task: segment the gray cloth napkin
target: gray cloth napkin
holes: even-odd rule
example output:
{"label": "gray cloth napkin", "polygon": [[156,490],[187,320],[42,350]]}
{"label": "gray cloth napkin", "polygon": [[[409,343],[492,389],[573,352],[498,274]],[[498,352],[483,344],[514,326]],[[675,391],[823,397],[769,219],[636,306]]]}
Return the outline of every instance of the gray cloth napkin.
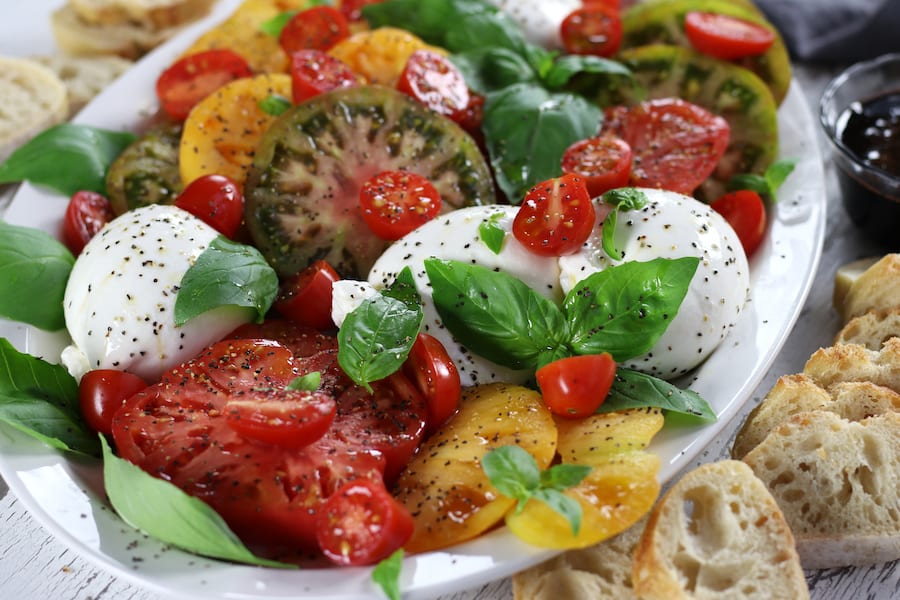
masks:
{"label": "gray cloth napkin", "polygon": [[757,4],[783,35],[786,44],[792,56],[796,59],[818,62],[851,62],[891,52],[900,52],[900,0],[756,0]]}

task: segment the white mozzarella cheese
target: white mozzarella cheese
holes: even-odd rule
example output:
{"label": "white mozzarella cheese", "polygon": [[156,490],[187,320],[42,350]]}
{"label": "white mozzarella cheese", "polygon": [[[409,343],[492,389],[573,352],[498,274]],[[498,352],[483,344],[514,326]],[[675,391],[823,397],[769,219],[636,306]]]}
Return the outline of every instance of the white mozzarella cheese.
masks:
{"label": "white mozzarella cheese", "polygon": [[582,6],[581,0],[487,0],[492,4],[505,12],[521,27],[526,39],[533,43],[544,47],[557,49],[562,47],[559,31],[562,22],[569,13]]}

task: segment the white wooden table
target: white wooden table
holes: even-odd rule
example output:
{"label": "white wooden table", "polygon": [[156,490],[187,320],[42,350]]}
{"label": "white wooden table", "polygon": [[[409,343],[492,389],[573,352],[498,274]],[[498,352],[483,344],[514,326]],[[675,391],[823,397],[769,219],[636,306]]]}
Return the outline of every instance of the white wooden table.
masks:
{"label": "white wooden table", "polygon": [[[160,600],[161,597],[99,570],[54,539],[33,519],[0,479],[0,599],[19,600]],[[830,345],[831,338],[838,328],[838,319],[831,307],[832,282],[835,271],[842,264],[862,257],[882,253],[877,247],[867,244],[849,224],[841,206],[832,166],[829,161],[826,165],[828,198],[828,225],[824,251],[814,285],[796,326],[766,377],[742,411],[698,457],[696,464],[726,457],[732,436],[743,417],[762,397],[780,375],[800,371],[810,354],[821,346]],[[897,562],[864,568],[852,568],[807,573],[813,599],[879,599],[900,598],[900,569]],[[824,85],[838,69],[798,65],[794,71],[813,111]],[[508,600],[512,598],[509,580],[501,580],[477,589],[446,596],[441,600]],[[21,54],[21,40],[32,41],[39,46],[49,43],[47,35],[23,36],[19,27],[13,39],[2,34],[14,29],[10,20],[5,18],[0,21],[0,54]],[[61,0],[29,0],[45,7],[59,5]],[[3,191],[0,187],[0,212],[3,207]],[[26,3],[15,2],[18,11]]]}

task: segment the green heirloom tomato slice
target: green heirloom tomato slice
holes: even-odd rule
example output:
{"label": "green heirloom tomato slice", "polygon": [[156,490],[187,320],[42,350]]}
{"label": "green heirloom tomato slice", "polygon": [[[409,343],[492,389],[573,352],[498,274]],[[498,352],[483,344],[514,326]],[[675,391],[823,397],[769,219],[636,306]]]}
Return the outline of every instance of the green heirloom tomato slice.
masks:
{"label": "green heirloom tomato slice", "polygon": [[777,104],[781,103],[787,93],[791,79],[791,67],[788,53],[780,35],[758,10],[749,8],[742,3],[731,0],[653,0],[649,2],[637,4],[623,14],[623,37],[621,48],[625,49],[652,44],[667,44],[691,48],[684,26],[686,14],[692,11],[716,13],[739,18],[758,24],[775,33],[775,41],[765,53],[733,61],[733,63],[753,71],[768,85]]}
{"label": "green heirloom tomato slice", "polygon": [[118,215],[151,204],[173,204],[183,187],[178,165],[179,146],[181,133],[181,124],[157,127],[149,131],[127,147],[111,165],[106,178],[107,194],[114,212]]}
{"label": "green heirloom tomato slice", "polygon": [[632,70],[637,80],[644,89],[645,95],[638,98],[626,88],[602,92],[599,101],[602,105],[633,104],[642,99],[666,98],[676,96],[703,107],[727,120],[730,127],[729,144],[713,175],[694,192],[698,199],[710,202],[725,192],[725,185],[732,176],[743,173],[763,174],[768,166],[777,158],[778,149],[777,106],[767,86],[753,73],[734,64],[709,57],[687,48],[664,45],[649,45],[622,51],[618,58]]}
{"label": "green heirloom tomato slice", "polygon": [[495,202],[491,173],[474,140],[455,123],[433,112],[400,92],[380,86],[362,86],[335,90],[305,101],[288,110],[273,124],[263,138],[245,184],[245,220],[255,244],[280,275],[287,276],[300,271],[316,260],[327,260],[343,278],[365,278],[371,266],[389,243],[371,233],[358,209],[361,185],[377,173],[389,170],[406,170],[426,177],[440,192],[444,210]]}

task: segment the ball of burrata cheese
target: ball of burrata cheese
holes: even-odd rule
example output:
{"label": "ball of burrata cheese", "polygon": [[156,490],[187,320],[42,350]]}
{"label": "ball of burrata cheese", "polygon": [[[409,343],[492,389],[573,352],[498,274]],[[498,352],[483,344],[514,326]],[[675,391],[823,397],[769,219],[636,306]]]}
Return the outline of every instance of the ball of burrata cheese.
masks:
{"label": "ball of burrata cheese", "polygon": [[562,287],[567,292],[588,275],[626,261],[647,261],[659,258],[699,257],[700,262],[677,314],[653,348],[645,354],[624,362],[623,366],[668,379],[681,375],[696,367],[711,354],[737,322],[748,298],[750,286],[748,261],[736,233],[721,215],[705,204],[691,197],[665,190],[642,189],[649,201],[643,209],[619,212],[615,236],[616,248],[623,254],[623,260],[613,260],[602,249],[601,227],[608,211],[600,210],[592,233],[579,252],[559,259]]}
{"label": "ball of burrata cheese", "polygon": [[253,320],[255,311],[246,307],[224,306],[206,312],[177,327],[174,322],[175,304],[183,276],[219,233],[198,218],[175,206],[151,205],[123,214],[104,227],[86,246],[75,262],[64,295],[65,324],[73,343],[63,351],[62,362],[76,379],[92,369],[115,369],[131,372],[149,382],[156,382],[164,372],[193,357],[209,345],[221,339],[240,325]]}

